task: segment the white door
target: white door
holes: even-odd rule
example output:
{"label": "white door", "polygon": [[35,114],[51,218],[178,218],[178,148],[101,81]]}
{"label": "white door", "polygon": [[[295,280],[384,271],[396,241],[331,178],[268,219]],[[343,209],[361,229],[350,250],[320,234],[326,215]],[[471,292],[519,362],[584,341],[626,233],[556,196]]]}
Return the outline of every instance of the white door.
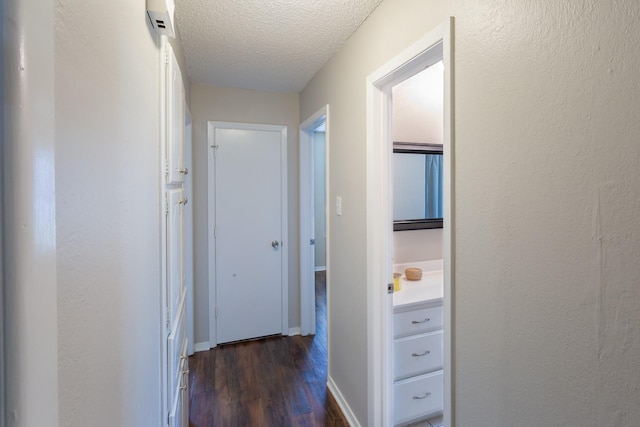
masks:
{"label": "white door", "polygon": [[185,97],[181,71],[170,44],[166,43],[165,47],[166,51],[165,56],[166,60],[167,86],[166,90],[167,102],[167,125],[166,180],[168,184],[181,184],[187,171],[184,162]]}
{"label": "white door", "polygon": [[288,286],[284,270],[286,254],[283,245],[286,234],[285,173],[286,128],[277,126],[226,124],[230,127],[215,126],[210,130],[214,156],[214,183],[215,285],[216,343],[222,343],[276,334],[286,333],[286,290]]}
{"label": "white door", "polygon": [[186,201],[184,198],[184,192],[181,188],[177,188],[167,191],[167,270],[167,297],[170,325],[175,323],[179,305],[180,305],[184,294],[186,290],[185,285],[184,268],[184,246],[183,242],[184,232],[184,205]]}

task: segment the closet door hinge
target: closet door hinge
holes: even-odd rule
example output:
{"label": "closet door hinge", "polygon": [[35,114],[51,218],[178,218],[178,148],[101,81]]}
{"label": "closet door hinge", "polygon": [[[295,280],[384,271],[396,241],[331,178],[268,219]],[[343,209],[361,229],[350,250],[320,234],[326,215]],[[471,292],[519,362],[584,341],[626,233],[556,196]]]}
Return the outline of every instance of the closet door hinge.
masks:
{"label": "closet door hinge", "polygon": [[387,290],[388,294],[393,294],[394,292],[394,284],[392,283],[388,283],[387,286]]}
{"label": "closet door hinge", "polygon": [[169,307],[166,307],[165,318],[165,325],[167,330],[169,330],[170,324],[170,311]]}

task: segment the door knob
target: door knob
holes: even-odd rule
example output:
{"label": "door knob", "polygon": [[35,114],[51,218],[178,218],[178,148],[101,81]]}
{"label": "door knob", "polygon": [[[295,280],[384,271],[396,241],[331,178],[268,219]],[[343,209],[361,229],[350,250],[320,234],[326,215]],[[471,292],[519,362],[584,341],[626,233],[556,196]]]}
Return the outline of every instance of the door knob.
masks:
{"label": "door knob", "polygon": [[271,242],[271,244],[274,249],[278,249],[279,247],[279,242],[276,240],[275,240]]}
{"label": "door knob", "polygon": [[188,175],[188,172],[189,174],[188,168],[184,168],[182,169],[178,169],[178,172],[184,174],[184,175]]}

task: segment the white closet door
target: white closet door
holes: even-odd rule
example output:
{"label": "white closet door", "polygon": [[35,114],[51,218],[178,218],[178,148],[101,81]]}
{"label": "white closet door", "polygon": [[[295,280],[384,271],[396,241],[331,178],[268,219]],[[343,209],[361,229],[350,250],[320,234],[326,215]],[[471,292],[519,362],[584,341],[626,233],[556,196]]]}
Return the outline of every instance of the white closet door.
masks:
{"label": "white closet door", "polygon": [[167,184],[179,184],[183,182],[186,171],[184,163],[184,147],[185,101],[184,88],[180,69],[175,56],[169,43],[166,44],[167,54],[167,86],[166,90],[167,96],[166,104],[167,120],[167,151],[166,155],[167,163]]}
{"label": "white closet door", "polygon": [[172,326],[176,320],[176,316],[185,290],[184,269],[184,247],[183,243],[184,227],[184,220],[183,215],[185,199],[183,190],[179,188],[167,191],[168,211],[167,218],[167,299],[170,322]]}

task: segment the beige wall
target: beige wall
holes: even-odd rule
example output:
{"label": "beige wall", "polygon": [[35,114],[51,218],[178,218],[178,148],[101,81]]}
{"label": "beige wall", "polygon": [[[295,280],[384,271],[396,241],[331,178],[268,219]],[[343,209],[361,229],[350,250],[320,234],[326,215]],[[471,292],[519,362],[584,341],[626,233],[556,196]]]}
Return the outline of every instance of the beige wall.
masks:
{"label": "beige wall", "polygon": [[330,207],[329,285],[329,319],[331,330],[329,346],[329,374],[343,394],[361,425],[367,426],[367,357],[366,244],[366,155],[365,142],[366,132],[365,79],[373,71],[445,19],[447,15],[447,1],[402,0],[387,0],[368,18],[339,51],[322,69],[302,92],[300,99],[300,115],[303,119],[310,116],[326,104],[330,105],[330,134],[329,161],[330,186],[327,190],[332,207],[337,195],[342,197],[343,215],[338,217]]}
{"label": "beige wall", "polygon": [[194,137],[193,143],[194,195],[194,224],[195,228],[194,241],[195,267],[195,344],[209,342],[209,290],[207,237],[208,233],[207,209],[208,204],[207,168],[209,151],[207,147],[207,121],[224,121],[286,125],[288,140],[288,199],[289,237],[285,243],[289,248],[289,327],[300,327],[299,295],[298,218],[298,140],[299,110],[298,93],[278,93],[200,85],[193,84],[191,88],[192,98],[191,107]]}
{"label": "beige wall", "polygon": [[443,63],[439,62],[393,87],[392,94],[392,141],[397,142],[403,142],[443,144],[443,126],[444,114],[443,109],[444,91],[444,82]]}
{"label": "beige wall", "polygon": [[640,425],[640,314],[640,233],[640,113],[638,75],[640,56],[638,49],[640,6],[636,0],[561,2],[550,0],[527,2],[458,0],[456,10],[456,149],[456,249],[455,291],[456,409],[459,425],[487,426],[502,425],[623,426]]}
{"label": "beige wall", "polygon": [[362,424],[366,426],[366,315],[365,152],[365,76],[451,14],[455,14],[455,163],[454,378],[456,426],[608,425],[623,426],[640,425],[640,317],[638,313],[640,270],[640,215],[639,87],[637,81],[640,6],[633,0],[566,2],[547,0],[528,2],[456,0],[449,12],[443,1],[386,0],[301,93],[301,117],[306,117],[328,102],[331,108],[330,199],[342,195],[344,215],[330,220],[330,372]]}
{"label": "beige wall", "polygon": [[422,230],[397,231],[393,232],[393,263],[396,264],[439,259],[443,259],[443,229],[428,229]]}

